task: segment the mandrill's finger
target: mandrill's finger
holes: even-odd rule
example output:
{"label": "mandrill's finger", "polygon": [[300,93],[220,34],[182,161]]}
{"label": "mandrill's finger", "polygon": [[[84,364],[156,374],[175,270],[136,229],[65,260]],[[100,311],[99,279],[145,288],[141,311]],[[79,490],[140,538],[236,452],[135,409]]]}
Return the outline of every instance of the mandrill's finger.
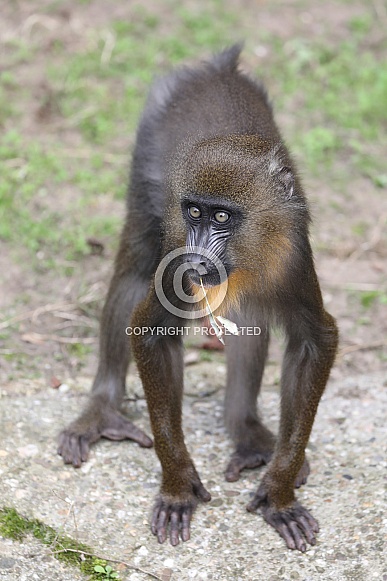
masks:
{"label": "mandrill's finger", "polygon": [[159,513],[156,528],[157,526],[157,538],[159,543],[161,544],[166,541],[167,535],[167,528],[168,522],[169,512],[167,509],[163,508]]}
{"label": "mandrill's finger", "polygon": [[319,531],[319,525],[317,521],[309,512],[305,510],[303,515],[306,519],[307,520],[310,527],[314,533],[318,533]]}
{"label": "mandrill's finger", "polygon": [[296,545],[293,536],[291,532],[285,523],[276,523],[278,524],[273,524],[273,525],[275,529],[285,541],[288,548],[291,549],[296,549]]}
{"label": "mandrill's finger", "polygon": [[255,512],[259,506],[261,499],[259,496],[255,495],[251,501],[247,504],[246,509],[249,512]]}
{"label": "mandrill's finger", "polygon": [[234,482],[240,479],[240,472],[242,471],[243,467],[241,464],[240,460],[238,458],[235,458],[231,459],[226,469],[225,476],[226,481],[230,482]]}
{"label": "mandrill's finger", "polygon": [[200,481],[194,485],[194,491],[197,497],[201,500],[205,502],[207,502],[211,500],[211,496],[209,492],[208,492]]}
{"label": "mandrill's finger", "polygon": [[154,535],[158,534],[157,533],[157,525],[160,509],[161,507],[159,503],[157,503],[154,508],[153,510],[151,524],[151,530]]}
{"label": "mandrill's finger", "polygon": [[153,441],[140,429],[128,420],[120,416],[116,415],[110,425],[101,431],[101,436],[105,437],[105,438],[118,441],[128,439],[135,441],[142,447],[153,447]]}
{"label": "mandrill's finger", "polygon": [[132,440],[136,442],[142,447],[149,448],[153,446],[153,441],[141,430],[134,425],[132,424],[131,428],[129,430],[128,428],[128,433],[127,438]]}
{"label": "mandrill's finger", "polygon": [[261,484],[253,497],[246,507],[247,511],[252,512],[256,511],[258,507],[260,507],[264,505],[267,501],[267,494],[265,489],[262,484]]}
{"label": "mandrill's finger", "polygon": [[190,525],[192,514],[192,509],[190,508],[185,508],[182,512],[181,522],[182,526],[181,531],[181,537],[184,542],[189,540],[190,538]]}
{"label": "mandrill's finger", "polygon": [[87,461],[89,454],[90,448],[88,440],[84,437],[80,436],[80,451],[81,461],[83,462]]}
{"label": "mandrill's finger", "polygon": [[72,462],[73,466],[77,468],[81,466],[82,462],[81,455],[81,436],[77,434],[75,434],[70,437],[69,443],[69,447],[71,451],[72,457]]}
{"label": "mandrill's finger", "polygon": [[313,529],[311,527],[308,521],[304,516],[301,516],[297,518],[298,525],[301,529],[305,537],[309,544],[314,545],[316,544],[316,540]]}
{"label": "mandrill's finger", "polygon": [[302,552],[306,552],[306,544],[303,536],[300,529],[295,521],[289,521],[291,522],[287,523],[288,530],[290,530],[294,540],[295,545],[295,549],[296,548]]}
{"label": "mandrill's finger", "polygon": [[233,482],[239,480],[241,471],[247,468],[250,469],[259,467],[268,462],[270,454],[256,451],[252,451],[246,454],[234,453],[230,460],[225,472],[225,479],[230,482]]}
{"label": "mandrill's finger", "polygon": [[177,511],[173,511],[170,516],[170,542],[172,546],[175,546],[179,544],[179,534],[180,516],[178,512]]}
{"label": "mandrill's finger", "polygon": [[80,436],[65,432],[61,434],[59,442],[58,452],[63,458],[65,464],[72,464],[75,468],[79,468],[82,464],[80,447]]}

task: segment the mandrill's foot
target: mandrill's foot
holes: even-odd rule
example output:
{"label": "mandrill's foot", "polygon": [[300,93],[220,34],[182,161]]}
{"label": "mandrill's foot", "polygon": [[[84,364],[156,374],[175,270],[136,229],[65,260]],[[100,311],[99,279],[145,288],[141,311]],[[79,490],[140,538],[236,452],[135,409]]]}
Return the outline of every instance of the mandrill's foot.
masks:
{"label": "mandrill's foot", "polygon": [[112,440],[122,440],[129,439],[134,441],[143,447],[150,447],[154,444],[149,437],[118,411],[107,404],[91,400],[88,407],[80,417],[69,425],[66,429],[62,431],[59,437],[58,453],[62,456],[65,464],[71,464],[75,467],[80,467],[82,463],[88,459],[90,445],[103,437]]}
{"label": "mandrill's foot", "polygon": [[[273,453],[271,445],[260,448],[250,448],[239,446],[233,454],[225,471],[225,479],[229,482],[233,482],[239,480],[242,470],[256,468],[269,463]],[[310,473],[310,466],[308,460],[305,458],[304,462],[296,478],[294,486],[295,488],[299,488],[308,481],[307,480]]]}
{"label": "mandrill's foot", "polygon": [[162,493],[158,496],[152,513],[151,530],[154,535],[156,535],[159,543],[163,543],[167,538],[169,524],[169,536],[171,545],[174,546],[178,545],[180,535],[183,542],[190,540],[190,525],[192,516],[199,500],[206,502],[211,501],[211,494],[205,489],[196,473],[189,486],[193,492],[185,493],[181,496],[173,497],[167,494]]}
{"label": "mandrill's foot", "polygon": [[270,461],[273,451],[271,446],[264,448],[251,448],[239,446],[237,449],[232,455],[225,472],[225,479],[230,482],[233,482],[239,480],[241,471],[245,469],[250,469],[262,466]]}
{"label": "mandrill's foot", "polygon": [[266,490],[265,485],[261,484],[253,500],[248,504],[247,509],[250,513],[260,508],[264,518],[280,535],[285,541],[289,549],[297,549],[302,552],[306,552],[306,544],[305,539],[311,545],[315,545],[316,541],[315,533],[319,532],[319,527],[317,522],[309,512],[297,501],[293,501],[291,505],[284,509],[277,509],[269,499]]}

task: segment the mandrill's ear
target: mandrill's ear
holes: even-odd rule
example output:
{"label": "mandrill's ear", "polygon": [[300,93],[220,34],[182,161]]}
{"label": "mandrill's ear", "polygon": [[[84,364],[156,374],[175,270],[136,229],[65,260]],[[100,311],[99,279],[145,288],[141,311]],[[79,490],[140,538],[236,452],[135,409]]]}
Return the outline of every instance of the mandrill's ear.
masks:
{"label": "mandrill's ear", "polygon": [[270,174],[276,181],[278,185],[280,190],[283,192],[285,200],[289,200],[292,196],[294,191],[295,182],[295,178],[293,173],[290,167],[285,165],[281,159],[280,151],[280,147],[276,147],[272,153],[269,166],[269,170]]}
{"label": "mandrill's ear", "polygon": [[285,200],[289,200],[293,195],[295,179],[290,167],[285,166],[280,168],[276,176],[280,183],[283,187],[285,194]]}

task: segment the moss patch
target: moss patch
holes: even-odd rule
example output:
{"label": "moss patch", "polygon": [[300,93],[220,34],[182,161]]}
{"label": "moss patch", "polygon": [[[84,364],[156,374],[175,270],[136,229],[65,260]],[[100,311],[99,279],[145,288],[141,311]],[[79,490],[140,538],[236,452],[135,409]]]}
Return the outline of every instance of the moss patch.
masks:
{"label": "moss patch", "polygon": [[[53,550],[53,556],[57,559],[70,565],[78,567],[82,573],[88,575],[90,579],[97,580],[112,578],[118,579],[118,576],[112,577],[113,569],[107,568],[108,562],[93,555],[93,550],[88,546],[68,536],[60,534],[51,527],[36,519],[29,519],[19,514],[14,508],[9,507],[5,507],[0,510],[0,534],[5,537],[20,541],[29,533],[45,545],[50,546]],[[101,572],[102,569],[108,572]],[[60,552],[55,553],[55,551],[64,551]]]}

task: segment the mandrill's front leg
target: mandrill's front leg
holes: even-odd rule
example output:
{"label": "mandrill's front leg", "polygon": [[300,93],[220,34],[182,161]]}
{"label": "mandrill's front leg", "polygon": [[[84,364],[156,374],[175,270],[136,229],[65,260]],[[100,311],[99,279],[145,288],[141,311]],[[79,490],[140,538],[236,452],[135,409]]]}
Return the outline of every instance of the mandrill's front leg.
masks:
{"label": "mandrill's front leg", "polygon": [[199,500],[208,501],[212,498],[203,486],[185,445],[182,427],[183,357],[181,337],[167,331],[176,329],[182,325],[182,320],[172,316],[160,304],[152,288],[144,302],[139,305],[135,312],[132,322],[133,327],[147,328],[158,327],[166,334],[146,334],[132,337],[133,350],[143,385],[147,401],[155,443],[155,449],[162,466],[162,485],[153,510],[151,528],[161,544],[166,540],[168,528],[171,545],[178,545],[180,536],[183,541],[190,539],[190,521]]}
{"label": "mandrill's front leg", "polygon": [[281,393],[281,417],[279,434],[273,458],[263,479],[253,499],[247,507],[248,511],[253,511],[259,507],[266,521],[274,527],[284,539],[289,549],[307,550],[305,540],[313,546],[316,541],[315,535],[319,529],[317,521],[294,497],[294,483],[305,459],[305,450],[313,424],[318,405],[326,384],[335,355],[337,346],[337,331],[334,319],[327,313],[321,309],[319,314],[309,312],[304,319],[299,318],[298,323],[288,327],[288,342],[283,365]]}

